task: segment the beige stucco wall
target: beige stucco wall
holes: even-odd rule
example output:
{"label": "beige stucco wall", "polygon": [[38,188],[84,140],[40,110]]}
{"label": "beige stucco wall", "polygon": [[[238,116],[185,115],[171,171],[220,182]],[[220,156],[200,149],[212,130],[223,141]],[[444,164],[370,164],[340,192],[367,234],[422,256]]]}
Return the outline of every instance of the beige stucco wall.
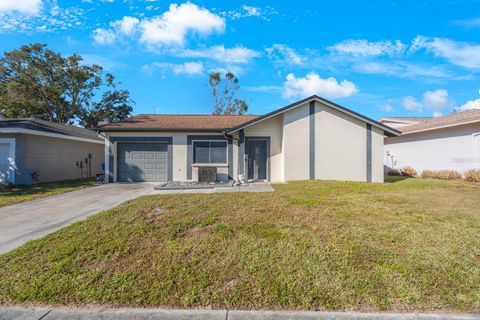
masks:
{"label": "beige stucco wall", "polygon": [[285,181],[304,180],[309,179],[309,132],[310,128],[309,121],[309,104],[304,104],[283,114],[283,133],[284,167],[284,177]]}
{"label": "beige stucco wall", "polygon": [[[98,173],[102,173],[101,164],[104,160],[104,145],[102,144],[48,137],[23,134],[19,140],[18,146],[22,151],[22,155],[17,158],[17,164],[24,173],[36,171],[39,173],[39,182],[55,181],[73,179],[78,179],[82,177],[82,172],[76,165],[76,161],[83,161],[91,152],[94,156],[92,163],[92,178]],[[84,162],[83,174],[83,178],[87,177],[87,170]]]}
{"label": "beige stucco wall", "polygon": [[338,180],[366,181],[366,123],[343,113],[321,104],[317,102],[315,115],[316,119],[315,129],[316,135],[315,143],[316,147],[315,164],[315,179]]}
{"label": "beige stucco wall", "polygon": [[[386,166],[392,167],[392,155],[394,163],[393,167],[399,169],[409,165],[419,172],[426,170],[456,170],[462,172],[466,170],[476,168],[480,169],[480,123],[466,125],[412,134],[408,134],[398,137],[386,138],[385,143],[384,162]],[[391,156],[387,157],[387,150]]]}
{"label": "beige stucco wall", "polygon": [[384,182],[384,169],[383,165],[384,145],[384,134],[383,130],[372,126],[372,182]]}
{"label": "beige stucco wall", "polygon": [[277,182],[284,182],[284,168],[282,148],[283,140],[283,115],[279,115],[269,119],[250,127],[245,128],[244,132],[246,138],[251,137],[270,137],[270,151],[269,149],[270,157],[270,181]]}

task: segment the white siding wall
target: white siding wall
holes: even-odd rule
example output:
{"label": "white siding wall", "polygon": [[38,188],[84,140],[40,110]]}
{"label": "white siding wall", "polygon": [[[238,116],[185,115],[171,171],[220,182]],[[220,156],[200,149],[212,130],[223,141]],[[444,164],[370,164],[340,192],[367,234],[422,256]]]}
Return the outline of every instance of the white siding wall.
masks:
{"label": "white siding wall", "polygon": [[475,144],[477,140],[475,134],[480,133],[480,124],[473,124],[462,126],[449,128],[413,134],[404,135],[399,137],[386,138],[385,143],[385,165],[392,168],[392,158],[386,156],[387,150],[392,155],[395,163],[394,167],[399,169],[406,166],[410,166],[419,171],[427,169],[434,170],[450,169],[453,170],[463,171],[474,168],[480,168],[479,163],[480,152],[476,152]]}

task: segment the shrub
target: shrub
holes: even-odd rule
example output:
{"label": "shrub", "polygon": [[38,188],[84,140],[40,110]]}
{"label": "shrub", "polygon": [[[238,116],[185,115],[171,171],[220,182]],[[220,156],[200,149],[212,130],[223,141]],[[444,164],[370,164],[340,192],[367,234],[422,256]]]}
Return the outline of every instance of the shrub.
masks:
{"label": "shrub", "polygon": [[480,182],[480,169],[471,169],[464,172],[464,179],[469,182]]}
{"label": "shrub", "polygon": [[399,170],[397,169],[390,168],[389,170],[388,168],[387,175],[392,176],[400,176],[401,174]]}
{"label": "shrub", "polygon": [[457,180],[461,179],[462,176],[458,171],[454,170],[423,170],[421,176],[424,178],[429,178],[447,180]]}
{"label": "shrub", "polygon": [[417,175],[417,171],[413,168],[409,166],[408,166],[401,169],[401,174],[404,176],[412,177],[416,177]]}

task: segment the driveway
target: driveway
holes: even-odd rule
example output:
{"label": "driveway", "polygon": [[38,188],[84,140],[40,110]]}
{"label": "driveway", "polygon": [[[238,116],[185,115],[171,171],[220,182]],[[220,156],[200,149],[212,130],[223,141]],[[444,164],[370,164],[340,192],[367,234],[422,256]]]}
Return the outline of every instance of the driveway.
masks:
{"label": "driveway", "polygon": [[29,202],[8,206],[0,208],[0,254],[7,252],[21,245],[30,240],[39,238],[75,222],[100,212],[117,206],[124,202],[153,192],[154,184],[144,183],[139,183],[135,184],[111,184],[91,187]]}

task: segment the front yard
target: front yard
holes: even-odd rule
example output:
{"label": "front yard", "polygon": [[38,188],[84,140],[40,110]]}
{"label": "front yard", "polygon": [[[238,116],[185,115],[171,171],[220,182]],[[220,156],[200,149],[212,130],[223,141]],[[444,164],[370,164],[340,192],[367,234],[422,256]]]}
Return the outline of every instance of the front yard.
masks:
{"label": "front yard", "polygon": [[42,183],[20,186],[4,186],[0,185],[0,207],[34,200],[54,195],[76,190],[95,185],[96,183],[95,179],[81,179],[77,180],[67,180],[63,181]]}
{"label": "front yard", "polygon": [[4,303],[93,304],[187,308],[298,309],[325,310],[416,310],[475,311],[480,309],[480,186],[454,182],[398,178],[392,183],[382,185],[344,182],[299,182],[275,186],[276,193],[253,193],[145,196],[61,230],[42,239],[30,242],[13,252],[0,256],[0,300]]}

